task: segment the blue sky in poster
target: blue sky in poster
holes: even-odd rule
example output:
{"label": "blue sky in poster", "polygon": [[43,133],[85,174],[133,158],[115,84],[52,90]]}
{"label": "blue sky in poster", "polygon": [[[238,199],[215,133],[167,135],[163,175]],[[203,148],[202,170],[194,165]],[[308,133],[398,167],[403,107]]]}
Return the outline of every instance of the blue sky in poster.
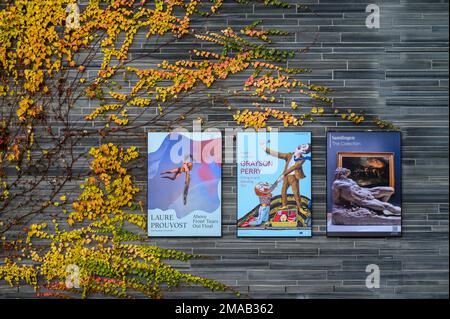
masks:
{"label": "blue sky in poster", "polygon": [[[260,145],[260,141],[270,141],[268,146],[275,151],[287,153],[293,152],[297,146],[306,143],[311,143],[311,132],[276,132],[272,133],[268,132],[239,132],[237,140],[237,148],[236,152],[237,164],[238,206],[238,218],[242,217],[259,204],[258,198],[254,192],[254,185],[260,182],[274,183],[284,170],[285,160],[277,158],[265,153]],[[306,177],[300,181],[300,194],[311,199],[311,161],[306,161],[303,165],[303,169]],[[247,167],[242,161],[245,160],[272,161],[275,166],[269,167],[259,167],[262,171],[258,174],[245,174],[241,170]],[[273,192],[273,197],[281,194],[282,182],[277,187]],[[298,231],[294,230],[285,230],[293,236],[298,235]],[[252,179],[250,183],[244,180],[248,178]],[[253,232],[250,230],[245,230],[245,232]],[[265,232],[269,235],[270,230]],[[292,193],[289,188],[288,193]]]}

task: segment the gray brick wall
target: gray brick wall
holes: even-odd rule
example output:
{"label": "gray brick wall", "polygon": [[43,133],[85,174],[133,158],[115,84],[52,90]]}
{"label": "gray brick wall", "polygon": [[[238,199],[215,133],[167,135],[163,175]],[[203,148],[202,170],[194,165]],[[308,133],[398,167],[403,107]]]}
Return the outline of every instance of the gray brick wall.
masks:
{"label": "gray brick wall", "polygon": [[[280,47],[301,49],[315,41],[309,51],[290,61],[289,66],[311,67],[313,72],[304,77],[318,84],[325,84],[335,89],[335,106],[363,110],[393,122],[400,127],[403,133],[403,236],[399,238],[327,238],[325,218],[326,192],[325,151],[327,130],[377,129],[369,124],[357,128],[332,116],[324,116],[322,121],[307,125],[304,129],[313,132],[313,238],[236,238],[236,181],[235,164],[225,164],[223,171],[223,237],[218,239],[154,239],[150,243],[202,255],[207,258],[178,265],[180,269],[219,280],[232,286],[251,298],[351,298],[423,298],[448,297],[448,13],[448,0],[378,0],[381,10],[381,28],[368,30],[365,26],[367,0],[306,0],[301,3],[312,10],[294,6],[289,9],[265,8],[260,5],[241,6],[227,2],[220,15],[209,19],[205,24],[195,23],[195,29],[216,30],[228,25],[237,28],[262,18],[265,27],[279,27],[293,33],[281,40]],[[222,105],[214,104],[202,111],[209,123],[222,129],[235,126],[228,111]],[[198,288],[186,288],[167,293],[168,298],[204,298],[231,297],[231,294],[214,293]],[[144,60],[147,65],[161,58],[184,57],[186,51],[196,45],[183,41],[162,49],[153,59]],[[367,264],[378,264],[381,270],[381,288],[369,290],[365,286],[365,269]],[[145,132],[148,128],[120,138],[126,145],[138,145],[145,154]],[[131,53],[137,55],[149,48],[151,44],[137,43]],[[0,296],[17,296],[14,290],[1,286]],[[20,296],[33,296],[30,289],[20,288]],[[140,182],[145,191],[145,172]]]}

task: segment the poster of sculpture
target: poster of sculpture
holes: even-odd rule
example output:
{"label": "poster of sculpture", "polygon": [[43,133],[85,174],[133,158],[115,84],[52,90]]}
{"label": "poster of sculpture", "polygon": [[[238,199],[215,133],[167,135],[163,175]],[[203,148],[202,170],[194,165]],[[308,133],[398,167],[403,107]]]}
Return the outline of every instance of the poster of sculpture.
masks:
{"label": "poster of sculpture", "polygon": [[237,192],[238,196],[237,215],[237,235],[241,237],[306,237],[311,236],[311,160],[311,132],[239,132],[237,136]]}
{"label": "poster of sculpture", "polygon": [[327,236],[401,236],[401,220],[402,216],[401,205],[401,132],[329,132],[327,136]]}
{"label": "poster of sculpture", "polygon": [[221,155],[222,149],[220,132],[202,133],[192,133],[176,132],[174,133],[148,133],[148,236],[153,237],[216,237],[221,236]]}

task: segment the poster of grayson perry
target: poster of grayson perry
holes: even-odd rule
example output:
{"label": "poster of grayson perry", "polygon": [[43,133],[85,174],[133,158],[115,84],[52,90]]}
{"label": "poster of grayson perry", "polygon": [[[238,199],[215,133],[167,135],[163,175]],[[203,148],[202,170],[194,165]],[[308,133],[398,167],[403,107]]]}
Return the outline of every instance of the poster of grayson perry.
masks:
{"label": "poster of grayson perry", "polygon": [[311,132],[261,132],[257,133],[239,132],[237,138],[237,188],[238,198],[237,235],[244,237],[311,237]]}
{"label": "poster of grayson perry", "polygon": [[215,237],[221,236],[221,161],[222,144],[220,132],[209,133],[205,132],[191,133],[148,133],[148,236],[153,237],[177,237],[200,236]]}
{"label": "poster of grayson perry", "polygon": [[400,132],[329,132],[327,138],[327,236],[401,236],[401,221],[402,217],[401,204],[401,137]]}

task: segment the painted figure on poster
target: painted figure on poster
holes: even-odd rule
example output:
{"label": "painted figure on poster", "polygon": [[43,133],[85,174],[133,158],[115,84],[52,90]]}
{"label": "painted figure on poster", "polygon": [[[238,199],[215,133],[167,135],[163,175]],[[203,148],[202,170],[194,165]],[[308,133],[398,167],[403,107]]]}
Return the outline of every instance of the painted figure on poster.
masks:
{"label": "painted figure on poster", "polygon": [[281,192],[282,200],[281,198],[282,204],[281,210],[287,207],[287,193],[289,186],[293,193],[297,207],[300,211],[301,208],[300,186],[300,180],[306,177],[302,167],[306,160],[311,160],[311,157],[305,155],[311,152],[311,144],[307,143],[298,146],[292,151],[294,152],[286,153],[278,152],[269,148],[264,140],[260,142],[266,153],[270,155],[286,161],[283,173],[283,183]]}
{"label": "painted figure on poster", "polygon": [[[163,178],[167,178],[173,181],[177,178],[183,173],[185,173],[185,179],[183,195],[183,202],[185,206],[187,202],[187,197],[189,188],[190,180],[190,173],[193,167],[193,163],[189,161],[187,156],[186,159],[182,165],[182,166],[172,169],[167,171],[161,172],[161,175],[166,175],[161,177]],[[172,174],[172,176],[167,176],[167,174]],[[192,156],[189,157],[192,158]]]}

